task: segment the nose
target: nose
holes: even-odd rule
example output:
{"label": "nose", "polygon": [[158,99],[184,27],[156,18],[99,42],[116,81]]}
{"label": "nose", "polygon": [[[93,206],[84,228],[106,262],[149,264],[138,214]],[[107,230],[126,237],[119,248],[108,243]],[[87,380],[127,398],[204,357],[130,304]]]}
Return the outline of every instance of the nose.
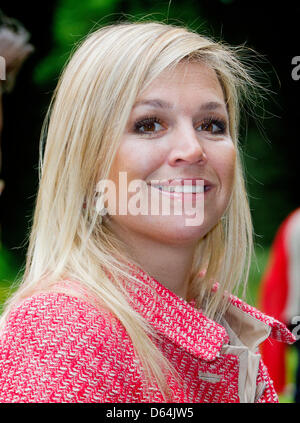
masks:
{"label": "nose", "polygon": [[194,128],[185,128],[185,130],[176,131],[172,140],[172,148],[169,155],[169,165],[174,166],[182,165],[187,164],[205,164],[207,161],[207,157],[203,148],[200,138],[196,133]]}

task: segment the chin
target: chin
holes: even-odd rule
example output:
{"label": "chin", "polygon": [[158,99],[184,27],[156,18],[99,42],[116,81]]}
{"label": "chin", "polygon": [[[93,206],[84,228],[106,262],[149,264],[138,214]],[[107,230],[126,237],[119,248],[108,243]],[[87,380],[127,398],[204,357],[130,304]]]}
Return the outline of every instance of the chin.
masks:
{"label": "chin", "polygon": [[205,236],[208,231],[207,224],[204,222],[199,223],[201,224],[195,225],[187,224],[186,219],[192,219],[188,216],[186,217],[180,216],[168,216],[164,217],[160,217],[159,222],[153,223],[149,229],[149,237],[154,238],[158,241],[160,240],[162,243],[179,244],[192,244],[198,241]]}

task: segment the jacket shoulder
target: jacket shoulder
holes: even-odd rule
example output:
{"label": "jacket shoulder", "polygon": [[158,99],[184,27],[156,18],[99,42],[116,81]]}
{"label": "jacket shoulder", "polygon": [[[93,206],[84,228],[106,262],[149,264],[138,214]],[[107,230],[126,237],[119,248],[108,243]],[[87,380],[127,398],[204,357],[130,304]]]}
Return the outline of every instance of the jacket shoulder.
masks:
{"label": "jacket shoulder", "polygon": [[105,395],[110,390],[107,385],[114,382],[104,375],[112,369],[118,369],[118,363],[123,361],[119,359],[130,347],[129,339],[123,326],[111,313],[105,310],[99,310],[89,303],[78,298],[59,293],[45,293],[35,295],[24,300],[11,311],[0,339],[0,402],[101,402],[106,400]]}
{"label": "jacket shoulder", "polygon": [[[14,307],[9,315],[2,337],[6,338],[8,334],[16,334],[20,333],[22,337],[26,337],[29,342],[32,334],[36,337],[52,336],[53,340],[61,338],[60,331],[77,334],[88,330],[88,333],[96,332],[99,336],[104,331],[106,335],[116,333],[115,329],[121,330],[121,326],[113,314],[104,309],[100,310],[88,302],[76,297],[68,295],[64,293],[48,292],[34,295],[25,299]],[[56,335],[53,335],[54,330]]]}

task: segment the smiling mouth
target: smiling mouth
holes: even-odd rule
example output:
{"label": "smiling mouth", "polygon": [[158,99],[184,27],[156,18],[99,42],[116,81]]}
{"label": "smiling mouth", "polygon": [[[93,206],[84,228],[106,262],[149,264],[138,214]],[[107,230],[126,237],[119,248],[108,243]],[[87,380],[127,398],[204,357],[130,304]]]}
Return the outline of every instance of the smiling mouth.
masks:
{"label": "smiling mouth", "polygon": [[189,193],[196,194],[205,192],[205,187],[202,185],[185,185],[171,186],[167,186],[151,184],[151,187],[153,187],[160,190],[161,191],[172,193],[182,193],[184,194]]}
{"label": "smiling mouth", "polygon": [[206,192],[210,190],[213,186],[209,182],[202,179],[197,179],[178,179],[158,181],[151,181],[148,185],[161,191],[166,193],[185,194],[201,194]]}

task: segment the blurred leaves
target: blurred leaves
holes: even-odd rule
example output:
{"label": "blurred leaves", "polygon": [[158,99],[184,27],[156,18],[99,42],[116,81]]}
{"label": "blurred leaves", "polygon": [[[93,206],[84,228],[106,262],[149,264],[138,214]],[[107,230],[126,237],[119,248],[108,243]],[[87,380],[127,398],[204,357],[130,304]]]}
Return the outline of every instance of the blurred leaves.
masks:
{"label": "blurred leaves", "polygon": [[36,67],[34,73],[34,80],[38,85],[53,84],[57,79],[75,44],[83,38],[90,32],[101,26],[122,20],[141,20],[149,19],[174,23],[185,24],[194,29],[204,29],[206,23],[200,18],[201,7],[197,1],[190,1],[186,3],[181,0],[174,2],[168,1],[130,0],[126,1],[118,0],[87,0],[84,2],[78,2],[78,0],[59,0],[55,11],[52,28],[53,46],[51,53],[40,62]]}
{"label": "blurred leaves", "polygon": [[60,0],[57,5],[54,16],[52,29],[53,33],[53,50],[44,60],[39,63],[34,72],[34,81],[39,84],[44,84],[57,77],[68,57],[71,50],[76,42],[86,35],[97,22],[96,20],[108,15],[114,12],[119,0],[85,0],[83,3],[76,0]]}
{"label": "blurred leaves", "polygon": [[0,286],[7,285],[5,284],[9,284],[15,279],[17,272],[17,270],[19,267],[14,257],[4,246],[0,244]]}

